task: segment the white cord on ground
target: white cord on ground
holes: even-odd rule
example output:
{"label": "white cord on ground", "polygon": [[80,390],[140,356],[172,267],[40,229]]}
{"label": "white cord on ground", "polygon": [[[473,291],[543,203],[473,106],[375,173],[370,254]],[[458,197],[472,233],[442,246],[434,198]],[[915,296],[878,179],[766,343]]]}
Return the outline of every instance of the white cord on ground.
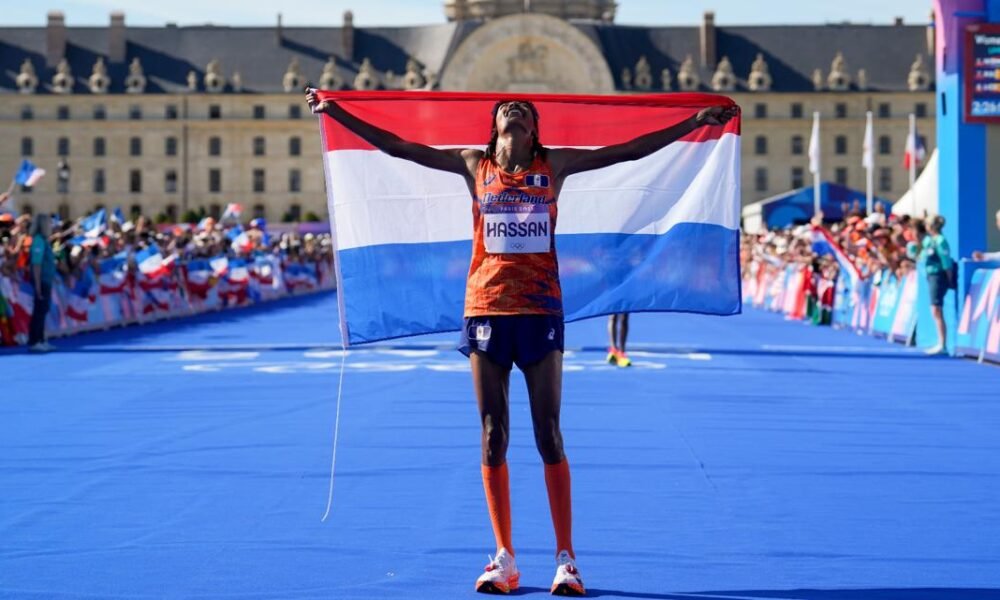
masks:
{"label": "white cord on ground", "polygon": [[337,396],[332,455],[330,473],[328,496],[326,510],[320,522],[325,522],[331,512],[334,483],[337,447],[338,443],[340,410],[342,395],[342,390],[347,352],[346,347],[342,347],[342,359],[340,371]]}

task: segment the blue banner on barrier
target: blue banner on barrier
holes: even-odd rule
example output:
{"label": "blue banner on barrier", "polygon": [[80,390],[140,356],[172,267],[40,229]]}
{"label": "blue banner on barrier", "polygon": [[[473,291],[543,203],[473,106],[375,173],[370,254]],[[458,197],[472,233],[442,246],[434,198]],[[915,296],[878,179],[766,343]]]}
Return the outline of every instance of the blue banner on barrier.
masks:
{"label": "blue banner on barrier", "polygon": [[989,300],[989,290],[995,283],[1000,283],[1000,270],[979,269],[974,272],[964,300],[956,338],[956,354],[960,356],[973,356],[978,358],[984,349],[991,318],[991,308]]}
{"label": "blue banner on barrier", "polygon": [[872,333],[881,337],[889,337],[898,307],[900,287],[898,279],[888,269],[882,272],[882,278],[878,290],[878,296],[876,308],[873,320]]}
{"label": "blue banner on barrier", "polygon": [[1000,268],[984,268],[982,264],[967,262],[962,269],[972,271],[971,278],[966,285],[966,291],[962,306],[956,337],[956,355],[982,358],[994,361],[1000,361]]}

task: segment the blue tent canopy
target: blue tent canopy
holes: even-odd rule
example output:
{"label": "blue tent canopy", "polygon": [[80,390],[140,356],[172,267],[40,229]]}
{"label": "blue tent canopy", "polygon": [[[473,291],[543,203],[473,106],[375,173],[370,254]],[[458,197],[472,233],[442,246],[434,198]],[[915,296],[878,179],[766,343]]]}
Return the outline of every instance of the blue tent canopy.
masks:
{"label": "blue tent canopy", "polygon": [[[780,229],[791,225],[808,223],[814,215],[814,191],[811,186],[792,191],[758,202],[760,219],[771,229]],[[820,187],[821,197],[820,206],[826,220],[841,220],[844,216],[843,204],[846,204],[849,211],[856,201],[864,209],[866,202],[866,195],[864,191],[855,190],[835,183],[823,182]],[[887,214],[891,213],[892,205],[890,201],[876,196],[873,200],[875,205],[882,204]],[[751,211],[744,211],[745,215]]]}

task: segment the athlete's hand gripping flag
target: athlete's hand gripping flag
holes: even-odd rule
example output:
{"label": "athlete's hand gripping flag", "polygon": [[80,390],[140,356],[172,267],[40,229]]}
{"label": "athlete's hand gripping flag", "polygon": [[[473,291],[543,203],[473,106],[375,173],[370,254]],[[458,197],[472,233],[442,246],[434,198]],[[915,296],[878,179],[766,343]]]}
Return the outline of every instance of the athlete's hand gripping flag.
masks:
{"label": "athlete's hand gripping flag", "polygon": [[[740,124],[738,114],[724,125],[705,125],[645,157],[570,176],[560,193],[556,242],[566,321],[622,312],[675,311],[728,315],[741,312],[739,262]],[[419,165],[381,152],[327,115],[320,116],[331,223],[337,253],[336,270],[344,342],[354,344],[461,328],[473,229],[470,188],[461,176]],[[730,99],[705,93],[635,96],[524,96],[538,107],[539,141],[546,147],[597,148],[621,143],[689,119],[706,107],[727,105],[730,115],[737,112]],[[317,101],[334,102],[351,115],[409,141],[439,148],[484,148],[489,140],[491,113],[497,94],[406,92],[317,92]],[[549,185],[541,174],[530,185]]]}

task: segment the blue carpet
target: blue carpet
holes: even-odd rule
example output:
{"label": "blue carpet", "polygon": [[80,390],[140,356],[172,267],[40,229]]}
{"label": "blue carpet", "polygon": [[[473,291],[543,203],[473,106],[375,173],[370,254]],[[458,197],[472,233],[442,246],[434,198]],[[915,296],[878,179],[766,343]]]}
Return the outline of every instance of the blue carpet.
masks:
{"label": "blue carpet", "polygon": [[[465,360],[449,347],[455,336],[441,335],[352,351],[347,360],[333,512],[327,523],[320,523],[326,501],[339,354],[335,297],[328,294],[261,307],[60,340],[60,352],[42,356],[7,351],[0,360],[0,598],[473,598],[472,586],[493,547],[479,475],[478,423]],[[972,600],[1000,597],[1000,369],[959,360],[926,357],[899,346],[755,312],[730,319],[687,315],[633,315],[634,369],[620,370],[603,365],[604,319],[568,326],[563,426],[574,482],[574,535],[581,570],[593,597],[660,599]],[[545,598],[554,568],[554,544],[540,461],[535,453],[522,378],[513,375],[511,471],[515,543],[525,596]]]}

